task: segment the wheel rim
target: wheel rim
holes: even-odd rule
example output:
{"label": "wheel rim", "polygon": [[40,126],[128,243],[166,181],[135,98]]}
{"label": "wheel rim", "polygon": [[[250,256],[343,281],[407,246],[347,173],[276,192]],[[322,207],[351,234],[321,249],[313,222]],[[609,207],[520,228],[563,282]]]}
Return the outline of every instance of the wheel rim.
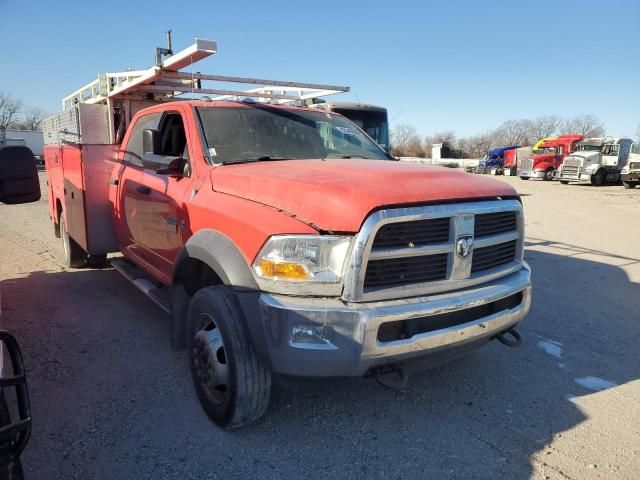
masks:
{"label": "wheel rim", "polygon": [[200,386],[212,403],[219,406],[226,402],[230,394],[229,375],[229,368],[223,339],[221,333],[214,320],[207,314],[201,314],[199,320],[193,343],[192,354],[193,371]]}

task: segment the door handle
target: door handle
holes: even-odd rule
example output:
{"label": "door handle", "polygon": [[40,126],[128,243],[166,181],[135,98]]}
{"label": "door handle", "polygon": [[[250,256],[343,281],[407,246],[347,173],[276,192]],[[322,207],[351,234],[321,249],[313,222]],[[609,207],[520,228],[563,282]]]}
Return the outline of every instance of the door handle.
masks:
{"label": "door handle", "polygon": [[145,195],[149,195],[151,193],[151,189],[148,186],[140,185],[137,188],[136,186],[136,191],[140,193]]}

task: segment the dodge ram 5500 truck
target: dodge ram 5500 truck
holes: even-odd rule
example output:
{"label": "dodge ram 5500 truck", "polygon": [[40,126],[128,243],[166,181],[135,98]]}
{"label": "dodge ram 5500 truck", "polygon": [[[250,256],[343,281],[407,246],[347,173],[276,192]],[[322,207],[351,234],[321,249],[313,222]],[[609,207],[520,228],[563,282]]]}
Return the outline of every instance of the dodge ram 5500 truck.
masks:
{"label": "dodge ram 5500 truck", "polygon": [[[117,250],[124,255],[111,263],[170,315],[170,339],[174,349],[187,348],[195,388],[205,412],[221,427],[236,427],[260,417],[268,405],[272,375],[315,377],[381,375],[388,371],[402,373],[402,363],[415,359],[441,358],[471,349],[493,339],[517,347],[521,339],[513,327],[527,315],[531,299],[530,270],[524,259],[524,210],[517,192],[510,185],[446,169],[397,162],[353,123],[338,114],[296,105],[274,87],[272,102],[239,101],[215,100],[169,101],[180,87],[166,79],[186,79],[185,93],[229,92],[190,84],[192,77],[170,69],[177,54],[142,73],[121,72],[128,79],[106,78],[106,84],[64,99],[65,111],[45,123],[46,158],[51,218],[65,245],[68,265],[75,266]],[[312,94],[290,82],[269,83],[293,85],[301,98],[341,89],[324,86]]]}

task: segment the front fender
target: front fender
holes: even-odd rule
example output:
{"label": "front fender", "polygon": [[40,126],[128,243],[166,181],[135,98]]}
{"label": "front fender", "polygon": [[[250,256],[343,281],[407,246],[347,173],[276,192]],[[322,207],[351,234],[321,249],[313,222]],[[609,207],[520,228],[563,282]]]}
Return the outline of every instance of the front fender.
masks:
{"label": "front fender", "polygon": [[240,289],[258,290],[258,286],[251,270],[240,250],[233,241],[221,232],[211,229],[202,229],[189,238],[178,254],[175,263],[176,267],[173,278],[174,284],[181,262],[187,258],[197,259],[205,263],[215,272],[225,285]]}

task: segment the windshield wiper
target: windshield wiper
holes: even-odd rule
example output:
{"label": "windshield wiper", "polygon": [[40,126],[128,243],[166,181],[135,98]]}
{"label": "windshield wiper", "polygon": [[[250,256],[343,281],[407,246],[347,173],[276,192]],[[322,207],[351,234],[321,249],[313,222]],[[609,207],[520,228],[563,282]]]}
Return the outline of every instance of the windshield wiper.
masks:
{"label": "windshield wiper", "polygon": [[224,162],[224,165],[234,164],[249,163],[259,162],[266,161],[275,161],[292,160],[293,158],[281,156],[262,156],[260,157],[250,158],[246,158],[239,160],[235,160]]}
{"label": "windshield wiper", "polygon": [[369,158],[369,157],[361,155],[344,155],[340,157],[338,157],[343,159],[360,158],[365,159]]}

